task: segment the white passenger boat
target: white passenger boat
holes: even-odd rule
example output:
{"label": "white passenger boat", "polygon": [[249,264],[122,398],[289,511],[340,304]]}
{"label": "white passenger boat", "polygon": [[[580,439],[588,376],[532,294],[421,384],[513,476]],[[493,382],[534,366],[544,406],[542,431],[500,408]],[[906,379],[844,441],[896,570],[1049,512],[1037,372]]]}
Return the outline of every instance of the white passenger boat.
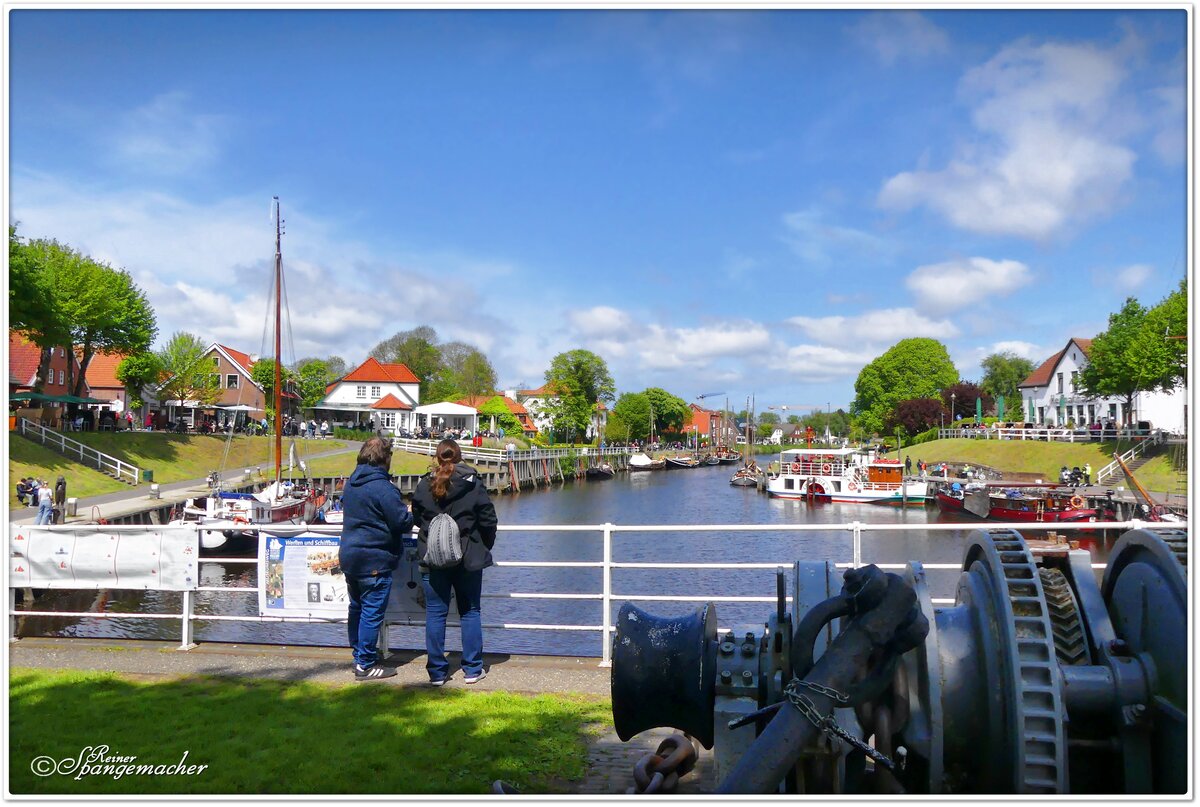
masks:
{"label": "white passenger boat", "polygon": [[767,491],[773,497],[839,502],[925,505],[929,487],[924,480],[904,479],[904,468],[899,461],[879,457],[875,451],[850,448],[803,448],[784,451],[780,456],[780,472],[768,479]]}

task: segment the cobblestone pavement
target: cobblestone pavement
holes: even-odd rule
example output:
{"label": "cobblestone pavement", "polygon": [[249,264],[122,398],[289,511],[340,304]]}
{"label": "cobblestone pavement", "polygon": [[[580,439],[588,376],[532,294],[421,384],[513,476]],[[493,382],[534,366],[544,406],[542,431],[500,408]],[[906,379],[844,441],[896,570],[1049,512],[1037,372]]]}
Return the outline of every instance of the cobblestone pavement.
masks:
{"label": "cobblestone pavement", "polygon": [[[655,729],[640,733],[627,743],[621,741],[615,732],[610,731],[589,743],[589,768],[584,780],[571,788],[571,792],[582,794],[622,794],[634,784],[632,772],[635,762],[645,754],[654,752],[662,740],[674,732],[670,729]],[[692,772],[681,778],[675,792],[680,795],[713,793],[716,785],[716,775],[712,752],[702,749],[696,766]]]}

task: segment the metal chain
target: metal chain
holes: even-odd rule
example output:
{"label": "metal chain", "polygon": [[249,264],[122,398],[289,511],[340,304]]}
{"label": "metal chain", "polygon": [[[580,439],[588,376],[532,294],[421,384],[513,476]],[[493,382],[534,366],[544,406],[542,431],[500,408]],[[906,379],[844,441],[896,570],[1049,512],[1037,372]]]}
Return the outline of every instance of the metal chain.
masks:
{"label": "metal chain", "polygon": [[863,752],[890,771],[895,770],[895,762],[860,739],[846,732],[831,715],[821,715],[812,700],[798,690],[801,686],[826,696],[839,703],[849,703],[849,696],[825,686],[793,678],[783,691],[791,704],[817,728],[825,734],[835,736]]}
{"label": "metal chain", "polygon": [[680,778],[690,772],[695,766],[698,756],[697,748],[685,734],[676,733],[665,738],[654,753],[647,753],[637,760],[633,768],[634,786],[626,790],[626,794],[635,794],[666,793],[673,792]]}

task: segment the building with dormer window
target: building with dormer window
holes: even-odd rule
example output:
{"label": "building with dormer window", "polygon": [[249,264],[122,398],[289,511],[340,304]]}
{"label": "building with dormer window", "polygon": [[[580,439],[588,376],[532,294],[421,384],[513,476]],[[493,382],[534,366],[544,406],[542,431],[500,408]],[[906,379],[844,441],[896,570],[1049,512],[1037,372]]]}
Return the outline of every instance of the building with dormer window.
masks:
{"label": "building with dormer window", "polygon": [[413,411],[420,405],[419,390],[420,381],[407,366],[401,363],[384,363],[370,357],[342,378],[327,387],[325,397],[313,407],[313,417],[319,420],[326,419],[343,426],[384,429],[394,432],[400,429],[412,430],[416,424]]}

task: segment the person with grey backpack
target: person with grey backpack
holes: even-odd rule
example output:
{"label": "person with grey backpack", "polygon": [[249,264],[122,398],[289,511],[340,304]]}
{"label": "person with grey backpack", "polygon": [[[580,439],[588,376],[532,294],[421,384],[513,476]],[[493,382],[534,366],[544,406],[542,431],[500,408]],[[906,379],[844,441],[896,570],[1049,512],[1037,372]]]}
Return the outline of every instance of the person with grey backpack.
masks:
{"label": "person with grey backpack", "polygon": [[487,674],[483,666],[483,640],[480,607],[483,569],[494,564],[490,553],[495,543],[497,517],[484,483],[476,470],[463,462],[460,448],[454,440],[444,439],[437,446],[435,468],[418,481],[411,503],[414,521],[418,529],[419,560],[426,601],[426,666],[432,686],[442,686],[451,676],[445,652],[445,632],[451,594],[455,597],[460,617],[463,650],[461,666],[466,684],[475,684]]}

